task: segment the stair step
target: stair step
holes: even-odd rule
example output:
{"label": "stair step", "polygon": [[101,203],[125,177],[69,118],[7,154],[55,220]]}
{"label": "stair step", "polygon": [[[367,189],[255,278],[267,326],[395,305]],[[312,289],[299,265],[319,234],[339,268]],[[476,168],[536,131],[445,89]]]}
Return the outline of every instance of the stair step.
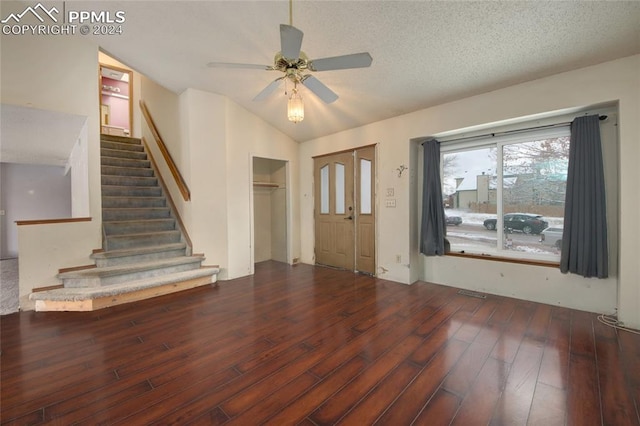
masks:
{"label": "stair step", "polygon": [[110,141],[114,142],[131,144],[136,145],[142,145],[141,140],[142,139],[122,136],[118,136],[112,135],[101,134],[100,140],[103,141]]}
{"label": "stair step", "polygon": [[149,169],[151,166],[149,160],[133,159],[129,158],[115,157],[101,156],[101,165],[104,166],[125,167],[130,168],[140,168]]}
{"label": "stair step", "polygon": [[102,195],[105,196],[133,197],[137,196],[148,197],[158,197],[162,196],[162,191],[161,187],[157,186],[143,187],[145,186],[128,186],[106,185],[102,185]]}
{"label": "stair step", "polygon": [[203,268],[169,274],[161,277],[155,277],[137,280],[131,282],[103,287],[87,288],[65,288],[34,293],[30,294],[30,299],[35,301],[35,309],[40,312],[47,311],[90,311],[181,291],[217,282],[218,267],[204,267]]}
{"label": "stair step", "polygon": [[109,236],[105,237],[105,250],[109,251],[111,250],[131,248],[176,243],[180,242],[181,233],[177,230],[172,231],[163,231],[151,233],[126,234]]}
{"label": "stair step", "polygon": [[123,143],[112,141],[105,140],[101,140],[101,145],[100,143],[101,148],[114,150],[125,151],[144,152],[144,146],[140,144]]}
{"label": "stair step", "polygon": [[[147,160],[147,154],[143,151],[138,151],[118,149],[114,149],[106,148],[101,146],[101,156],[104,157],[125,158],[130,159]],[[125,146],[138,147],[138,145],[133,145],[119,144]],[[142,146],[139,147],[142,148]]]}
{"label": "stair step", "polygon": [[132,176],[143,177],[154,177],[154,172],[152,168],[141,168],[129,167],[107,166],[101,166],[101,174],[104,175],[127,176],[128,177]]}
{"label": "stair step", "polygon": [[102,175],[101,178],[101,185],[124,186],[157,186],[158,182],[156,177],[144,177],[128,176]]}
{"label": "stair step", "polygon": [[150,232],[154,232],[174,230],[175,228],[175,219],[171,218],[165,219],[154,219],[136,220],[114,221],[107,221],[103,222],[104,230],[107,236],[127,234],[134,234]]}
{"label": "stair step", "polygon": [[169,207],[147,208],[102,208],[102,217],[103,221],[133,220],[144,219],[167,218],[171,216]]}
{"label": "stair step", "polygon": [[197,256],[180,256],[182,257],[161,259],[145,262],[87,269],[62,273],[57,276],[62,281],[65,288],[77,288],[106,286],[148,278],[160,276],[166,274],[195,269],[199,268],[204,258]]}
{"label": "stair step", "polygon": [[133,208],[138,207],[166,207],[166,201],[164,197],[134,197],[102,196],[102,204],[103,208],[129,207]]}
{"label": "stair step", "polygon": [[90,256],[95,262],[97,267],[101,267],[118,265],[142,262],[174,257],[185,256],[187,247],[186,243],[180,242],[181,243],[166,244],[162,245],[105,251],[94,253]]}

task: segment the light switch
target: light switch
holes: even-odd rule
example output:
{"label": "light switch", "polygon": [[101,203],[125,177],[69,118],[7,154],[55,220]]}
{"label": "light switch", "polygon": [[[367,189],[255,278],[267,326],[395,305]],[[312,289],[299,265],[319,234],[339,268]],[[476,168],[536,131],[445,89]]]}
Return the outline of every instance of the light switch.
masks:
{"label": "light switch", "polygon": [[396,206],[396,200],[394,199],[388,199],[384,201],[387,208],[395,208]]}

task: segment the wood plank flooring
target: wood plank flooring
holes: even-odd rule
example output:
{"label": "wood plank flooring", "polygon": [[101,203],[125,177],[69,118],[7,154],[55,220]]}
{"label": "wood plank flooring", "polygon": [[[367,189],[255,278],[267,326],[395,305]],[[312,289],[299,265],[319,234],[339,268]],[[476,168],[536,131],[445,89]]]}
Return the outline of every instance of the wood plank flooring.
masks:
{"label": "wood plank flooring", "polygon": [[1,317],[1,394],[0,419],[2,424],[110,425],[167,424],[194,425],[224,424],[235,425],[370,425],[638,425],[640,400],[640,336],[603,326],[594,314],[490,295],[485,300],[457,294],[457,289],[425,283],[408,286],[342,271],[304,265],[294,267],[274,262],[259,263],[253,276],[90,313],[18,313]]}

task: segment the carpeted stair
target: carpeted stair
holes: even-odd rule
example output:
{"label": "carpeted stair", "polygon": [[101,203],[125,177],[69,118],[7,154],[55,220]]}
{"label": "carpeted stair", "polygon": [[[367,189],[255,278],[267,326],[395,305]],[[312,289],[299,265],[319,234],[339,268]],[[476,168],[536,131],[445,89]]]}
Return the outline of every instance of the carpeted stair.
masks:
{"label": "carpeted stair", "polygon": [[64,288],[32,293],[30,298],[35,301],[37,311],[92,310],[156,296],[216,282],[219,268],[202,266],[205,257],[192,255],[164,195],[162,187],[139,139],[102,135],[101,141],[103,248],[90,255],[97,267],[60,273],[58,277],[63,283]]}

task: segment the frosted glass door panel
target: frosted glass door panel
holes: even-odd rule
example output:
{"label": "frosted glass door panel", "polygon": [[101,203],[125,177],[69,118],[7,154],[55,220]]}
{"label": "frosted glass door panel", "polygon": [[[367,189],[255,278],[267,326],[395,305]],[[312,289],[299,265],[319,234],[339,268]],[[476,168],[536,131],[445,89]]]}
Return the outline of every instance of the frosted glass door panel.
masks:
{"label": "frosted glass door panel", "polygon": [[335,165],[335,214],[345,214],[345,167],[343,164],[337,163]]}
{"label": "frosted glass door panel", "polygon": [[320,191],[321,199],[320,214],[329,214],[329,165],[325,165],[320,170],[321,178],[320,187],[321,185]]}
{"label": "frosted glass door panel", "polygon": [[360,159],[360,202],[361,214],[372,214],[372,190],[371,183],[372,179],[371,172],[371,161],[366,159]]}

